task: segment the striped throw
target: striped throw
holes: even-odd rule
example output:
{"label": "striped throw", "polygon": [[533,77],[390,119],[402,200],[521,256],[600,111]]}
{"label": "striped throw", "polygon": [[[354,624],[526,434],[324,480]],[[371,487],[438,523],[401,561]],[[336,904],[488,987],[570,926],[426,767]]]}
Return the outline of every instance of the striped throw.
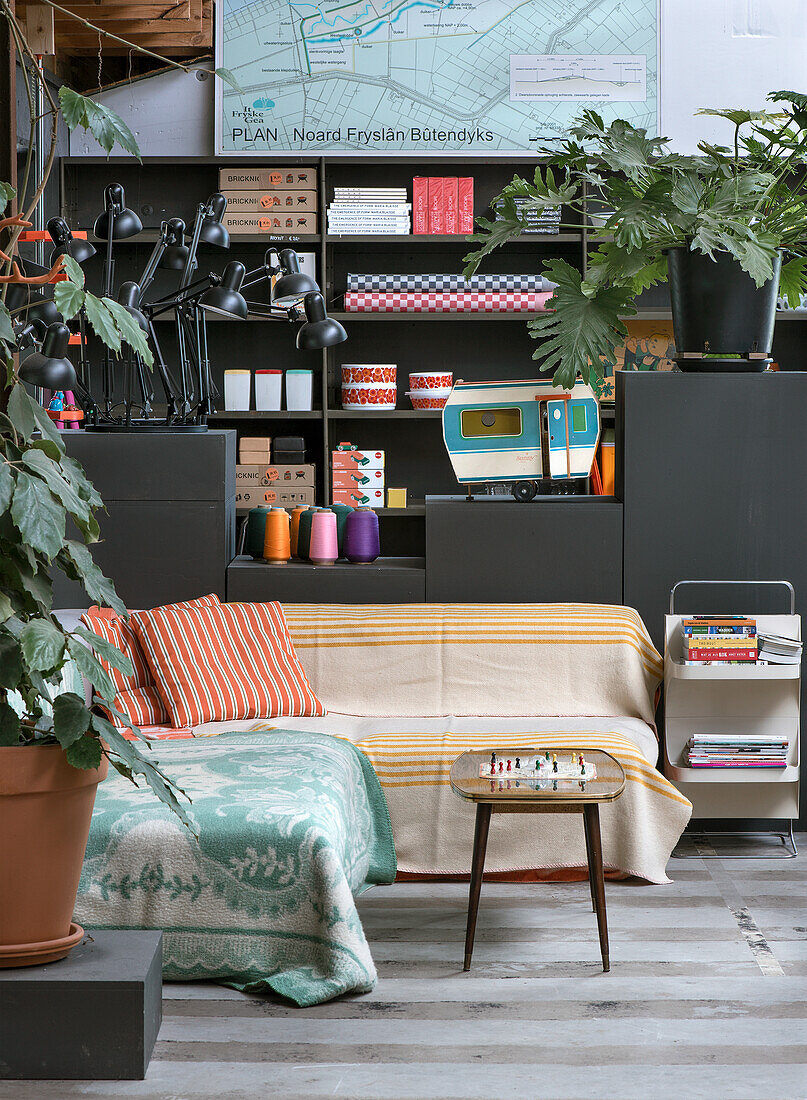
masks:
{"label": "striped throw", "polygon": [[569,715],[634,717],[653,725],[655,694],[662,675],[662,662],[637,611],[623,606],[570,604],[407,604],[401,605],[283,605],[291,637],[306,674],[329,712],[376,717],[481,716],[560,716]]}
{"label": "striped throw", "polygon": [[206,722],[265,717],[321,715],[326,711],[314,694],[294,651],[280,604],[236,604],[180,609],[166,607],[132,614],[132,625],[174,726],[193,726]]}
{"label": "striped throw", "polygon": [[[109,608],[93,606],[80,618],[81,623],[94,634],[112,644],[131,660],[133,671],[131,675],[124,674],[109,664],[100,653],[96,653],[97,658],[110,677],[117,691],[114,703],[116,709],[128,715],[132,722],[138,726],[148,725],[159,726],[169,722],[169,715],[153,679],[147,662],[131,623]],[[218,595],[213,594],[194,600],[169,606],[176,608],[192,608],[198,606],[216,606],[220,603]]]}

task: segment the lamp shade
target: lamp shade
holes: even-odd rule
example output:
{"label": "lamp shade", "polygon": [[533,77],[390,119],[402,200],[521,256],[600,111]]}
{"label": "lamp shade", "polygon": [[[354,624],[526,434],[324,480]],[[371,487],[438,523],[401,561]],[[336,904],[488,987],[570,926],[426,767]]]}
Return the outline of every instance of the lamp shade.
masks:
{"label": "lamp shade", "polygon": [[27,284],[21,283],[10,283],[6,285],[5,304],[8,310],[13,313],[27,306],[29,299],[29,288]]}
{"label": "lamp shade", "polygon": [[65,390],[74,389],[77,385],[77,379],[73,365],[66,357],[70,332],[65,324],[58,322],[48,327],[40,352],[35,352],[25,358],[21,363],[19,373],[21,379],[33,385],[54,390]]}
{"label": "lamp shade", "polygon": [[245,268],[243,264],[234,260],[227,264],[223,273],[220,285],[211,287],[202,294],[199,300],[199,307],[209,312],[242,319],[246,319],[248,312],[247,302],[239,291],[245,275]]}
{"label": "lamp shade", "polygon": [[60,322],[61,317],[54,301],[37,291],[31,291],[28,298],[29,304],[26,314],[27,320],[39,320],[49,327]]}
{"label": "lamp shade", "polygon": [[158,268],[169,270],[183,270],[188,256],[188,247],[184,244],[185,222],[178,218],[172,218],[167,221],[164,227],[166,246],[158,262]]}
{"label": "lamp shade", "polygon": [[206,206],[209,212],[205,217],[201,228],[200,239],[204,243],[225,249],[229,248],[230,238],[227,229],[220,223],[226,209],[227,199],[221,192],[212,194],[207,201]]}
{"label": "lamp shade", "polygon": [[118,296],[118,301],[134,319],[144,332],[148,332],[148,323],[144,315],[139,308],[140,299],[141,293],[139,284],[133,281],[123,282],[120,288]]}
{"label": "lamp shade", "polygon": [[300,328],[297,334],[296,345],[299,350],[316,350],[335,345],[347,340],[347,333],[341,324],[326,314],[324,298],[321,293],[310,293],[305,296],[304,304],[307,321]]}
{"label": "lamp shade", "polygon": [[49,262],[51,266],[59,256],[67,254],[73,258],[80,265],[97,253],[95,249],[87,240],[74,238],[72,233],[65,219],[61,217],[50,218],[47,224],[47,231],[55,246],[50,256]]}
{"label": "lamp shade", "polygon": [[105,197],[106,209],[96,220],[94,227],[94,233],[100,240],[108,241],[111,232],[112,240],[121,240],[129,238],[142,231],[142,223],[134,211],[125,206],[125,196],[123,186],[116,183],[108,186],[105,190]]}
{"label": "lamp shade", "polygon": [[292,305],[310,293],[319,293],[319,288],[313,279],[308,275],[300,272],[297,253],[292,249],[283,249],[279,255],[282,273],[273,280],[271,291],[271,299],[274,304],[284,307]]}

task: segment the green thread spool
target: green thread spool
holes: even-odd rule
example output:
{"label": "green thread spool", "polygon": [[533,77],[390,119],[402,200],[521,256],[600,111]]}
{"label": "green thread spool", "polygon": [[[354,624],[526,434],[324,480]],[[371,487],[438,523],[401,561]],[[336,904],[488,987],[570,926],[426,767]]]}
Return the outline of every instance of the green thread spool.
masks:
{"label": "green thread spool", "polygon": [[262,560],[265,535],[266,515],[272,509],[262,506],[250,510],[247,519],[247,529],[245,543],[245,553],[258,560]]}
{"label": "green thread spool", "polygon": [[301,560],[309,561],[310,540],[312,519],[314,514],[317,509],[314,507],[310,507],[300,515],[297,542],[297,557]]}
{"label": "green thread spool", "polygon": [[345,527],[348,515],[352,513],[354,509],[350,506],[343,504],[333,504],[330,510],[336,514],[337,518],[337,535],[339,558],[343,557],[343,542]]}

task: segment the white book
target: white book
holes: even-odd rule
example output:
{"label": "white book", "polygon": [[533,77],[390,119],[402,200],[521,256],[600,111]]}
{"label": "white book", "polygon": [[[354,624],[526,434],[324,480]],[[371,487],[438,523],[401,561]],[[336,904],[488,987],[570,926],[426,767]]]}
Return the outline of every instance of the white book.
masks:
{"label": "white book", "polygon": [[411,204],[401,203],[393,203],[358,201],[354,202],[334,202],[328,208],[328,214],[349,214],[353,216],[360,216],[366,213],[394,214],[407,215],[411,210]]}

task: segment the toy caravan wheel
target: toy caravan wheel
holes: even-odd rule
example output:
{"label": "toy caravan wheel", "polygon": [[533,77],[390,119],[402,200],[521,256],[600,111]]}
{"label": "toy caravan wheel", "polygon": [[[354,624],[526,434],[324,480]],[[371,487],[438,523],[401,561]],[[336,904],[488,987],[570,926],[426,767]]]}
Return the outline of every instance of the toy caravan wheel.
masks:
{"label": "toy caravan wheel", "polygon": [[519,502],[529,502],[534,498],[537,492],[537,484],[533,481],[521,481],[513,484],[511,492],[514,498]]}

